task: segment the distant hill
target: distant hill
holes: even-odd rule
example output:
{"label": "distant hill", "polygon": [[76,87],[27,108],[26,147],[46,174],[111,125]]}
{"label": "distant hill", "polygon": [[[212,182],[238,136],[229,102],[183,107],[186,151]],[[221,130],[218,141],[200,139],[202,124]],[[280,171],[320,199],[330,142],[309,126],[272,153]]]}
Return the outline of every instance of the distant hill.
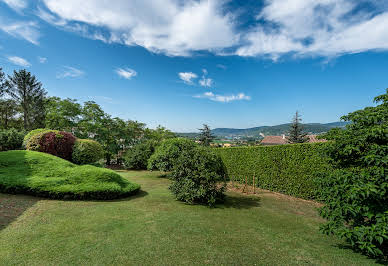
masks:
{"label": "distant hill", "polygon": [[[273,126],[263,126],[244,129],[224,128],[217,128],[212,130],[212,132],[215,136],[231,138],[236,137],[259,137],[261,133],[265,135],[280,135],[285,134],[289,131],[290,123],[286,123],[288,124],[284,124]],[[333,128],[339,127],[341,128],[345,126],[349,122],[334,122],[328,123],[323,124],[319,123],[309,123],[303,124],[304,129],[306,133],[313,134],[318,134],[326,132]],[[178,135],[186,137],[195,138],[199,133],[177,133]]]}

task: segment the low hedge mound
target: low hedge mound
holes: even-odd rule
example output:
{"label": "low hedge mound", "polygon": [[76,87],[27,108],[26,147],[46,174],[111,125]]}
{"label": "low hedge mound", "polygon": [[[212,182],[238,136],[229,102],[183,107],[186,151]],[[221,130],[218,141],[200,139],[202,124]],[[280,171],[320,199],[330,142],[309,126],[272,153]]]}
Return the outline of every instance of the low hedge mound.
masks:
{"label": "low hedge mound", "polygon": [[5,152],[0,152],[0,192],[15,194],[27,194],[57,199],[97,199],[104,200],[125,197],[136,193],[140,189],[139,185],[128,181],[112,170],[94,167],[90,165],[78,166],[72,163],[57,157],[45,153],[30,151],[7,151]]}
{"label": "low hedge mound", "polygon": [[236,181],[245,182],[246,176],[250,185],[253,183],[253,176],[255,176],[255,185],[263,189],[266,189],[306,199],[317,199],[319,192],[315,178],[320,174],[331,170],[332,168],[325,155],[324,151],[327,143],[315,143],[313,144],[295,144],[271,146],[242,147],[230,148],[219,148],[215,149],[221,157],[227,170],[228,178]]}

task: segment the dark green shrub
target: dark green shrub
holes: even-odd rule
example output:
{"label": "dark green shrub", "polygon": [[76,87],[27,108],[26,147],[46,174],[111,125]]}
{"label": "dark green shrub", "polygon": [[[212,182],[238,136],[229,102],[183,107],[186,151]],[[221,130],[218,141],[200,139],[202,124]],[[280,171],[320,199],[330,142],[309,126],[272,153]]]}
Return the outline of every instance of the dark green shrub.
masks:
{"label": "dark green shrub", "polygon": [[61,131],[51,130],[43,130],[36,134],[31,135],[28,141],[26,146],[27,150],[43,152],[51,154],[70,161],[72,160],[73,147],[76,139],[71,133]]}
{"label": "dark green shrub", "polygon": [[142,170],[146,170],[147,168],[147,163],[149,159],[154,152],[157,145],[157,141],[148,140],[150,141],[143,142],[136,145],[126,151],[123,157],[125,167],[129,169]]}
{"label": "dark green shrub", "polygon": [[21,149],[22,149],[23,140],[25,133],[24,131],[19,131],[15,129],[9,129],[7,130],[0,130],[0,151],[14,150]]}
{"label": "dark green shrub", "polygon": [[225,187],[219,184],[219,181],[222,181],[224,177],[224,168],[220,157],[209,148],[201,147],[195,147],[197,148],[183,150],[176,160],[173,168],[172,177],[173,182],[169,188],[177,199],[190,204],[197,203],[205,204],[213,207],[215,203],[223,200]]}
{"label": "dark green shrub", "polygon": [[85,139],[77,139],[75,142],[73,149],[72,157],[72,161],[77,164],[83,165],[84,164],[90,164],[95,163],[104,157],[104,151],[101,145],[97,142],[93,140]]}
{"label": "dark green shrub", "polygon": [[375,98],[376,103],[382,103],[374,107],[370,107],[351,113],[341,119],[353,122],[344,129],[336,129],[329,132],[324,137],[333,141],[329,145],[327,151],[335,166],[336,170],[328,173],[321,179],[322,195],[325,205],[320,211],[321,216],[327,219],[327,223],[322,228],[323,232],[336,235],[348,241],[353,247],[373,256],[388,256],[388,88],[387,93]]}
{"label": "dark green shrub", "polygon": [[167,172],[172,170],[176,160],[182,152],[186,150],[190,150],[198,146],[191,140],[183,138],[173,138],[162,141],[160,145],[156,149],[154,153],[150,158],[148,162],[148,169],[153,170],[157,169],[158,170]]}
{"label": "dark green shrub", "polygon": [[312,144],[296,144],[269,146],[241,147],[214,149],[219,153],[226,168],[229,179],[244,182],[246,177],[249,184],[253,183],[253,177],[255,177],[255,183],[258,187],[306,199],[316,199],[318,188],[315,182],[315,178],[319,173],[330,171],[331,167],[324,153],[326,143],[316,143]]}

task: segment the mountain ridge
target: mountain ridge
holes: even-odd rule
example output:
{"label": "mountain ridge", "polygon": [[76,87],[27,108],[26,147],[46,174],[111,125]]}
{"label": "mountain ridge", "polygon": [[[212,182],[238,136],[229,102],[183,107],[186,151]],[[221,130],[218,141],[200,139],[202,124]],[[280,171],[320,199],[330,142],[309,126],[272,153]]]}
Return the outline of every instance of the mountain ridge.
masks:
{"label": "mountain ridge", "polygon": [[[291,123],[282,124],[273,126],[261,126],[243,129],[229,128],[216,128],[211,130],[212,134],[218,137],[236,137],[240,136],[249,137],[258,137],[263,134],[266,135],[279,135],[287,133],[290,127]],[[304,131],[310,134],[320,134],[329,131],[330,129],[338,127],[341,128],[345,127],[349,122],[345,122],[337,121],[339,122],[323,123],[308,123],[302,124]],[[189,137],[194,137],[200,133],[178,133],[178,135]]]}

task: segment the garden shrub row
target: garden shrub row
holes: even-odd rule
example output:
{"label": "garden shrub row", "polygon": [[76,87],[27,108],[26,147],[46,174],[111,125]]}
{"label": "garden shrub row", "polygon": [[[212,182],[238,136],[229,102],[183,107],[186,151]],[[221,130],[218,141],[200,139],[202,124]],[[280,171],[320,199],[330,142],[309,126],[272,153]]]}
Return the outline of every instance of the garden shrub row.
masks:
{"label": "garden shrub row", "polygon": [[71,133],[62,131],[46,129],[36,129],[28,133],[24,138],[23,144],[28,151],[37,151],[47,153],[62,158],[80,165],[85,164],[92,164],[103,158],[104,152],[102,146],[96,141],[85,139],[78,139]]}
{"label": "garden shrub row", "polygon": [[268,146],[221,148],[214,149],[219,153],[226,168],[228,179],[244,183],[246,177],[250,186],[253,182],[253,175],[255,178],[255,185],[263,189],[266,189],[306,199],[317,199],[319,191],[315,179],[319,174],[330,171],[332,167],[324,154],[326,143],[312,143],[308,144],[296,144]]}

